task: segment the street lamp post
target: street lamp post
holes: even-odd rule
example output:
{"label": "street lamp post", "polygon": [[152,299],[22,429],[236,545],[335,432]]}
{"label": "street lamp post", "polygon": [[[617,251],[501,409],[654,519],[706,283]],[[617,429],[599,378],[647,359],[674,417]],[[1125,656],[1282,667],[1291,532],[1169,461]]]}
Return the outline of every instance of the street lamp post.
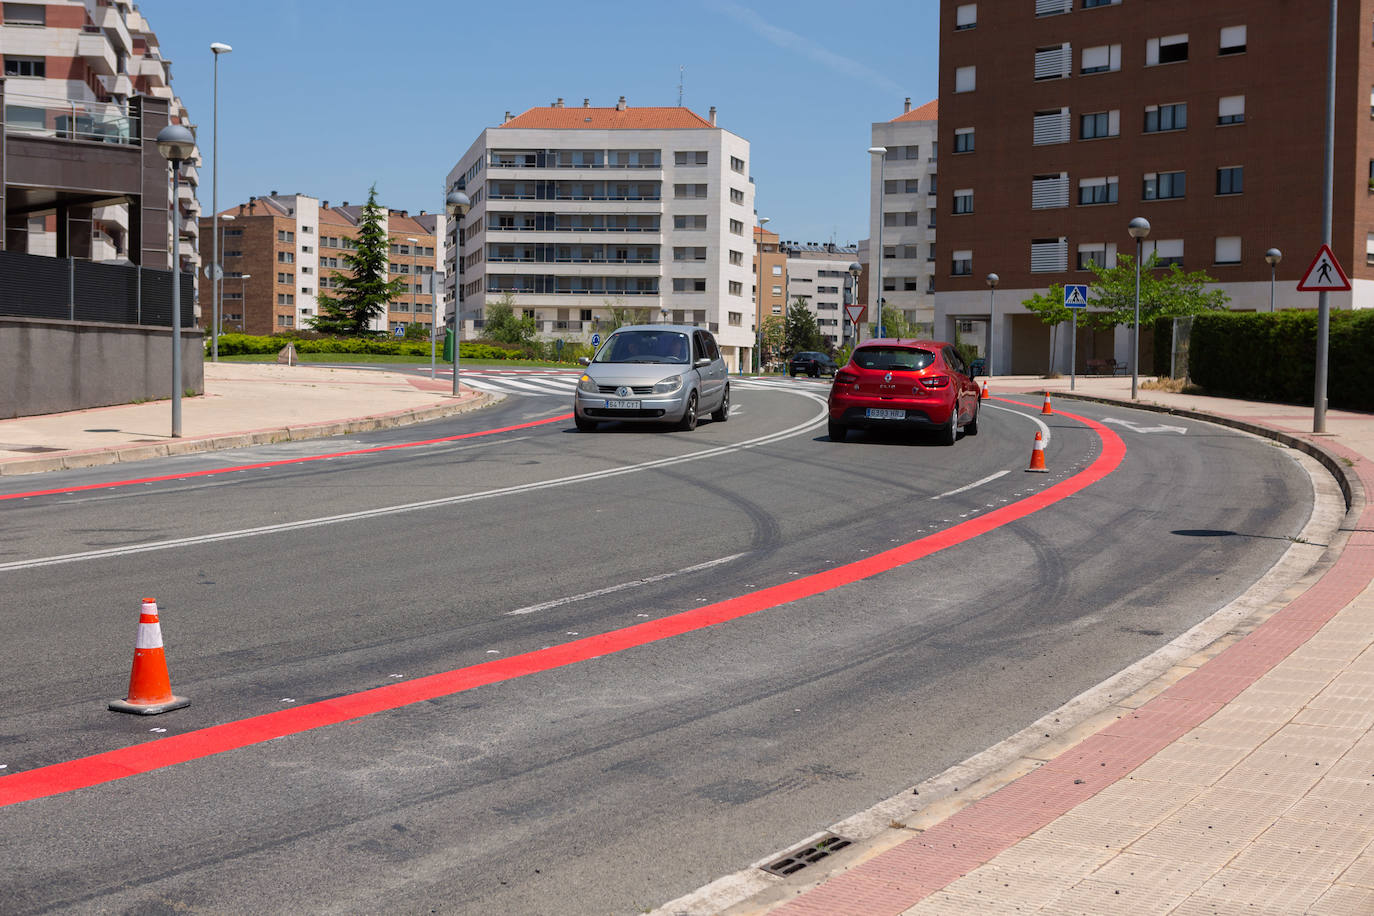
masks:
{"label": "street lamp post", "polygon": [[461,243],[461,221],[471,208],[471,200],[463,191],[454,190],[447,193],[445,205],[448,216],[454,221],[455,255],[455,268],[454,273],[455,289],[453,302],[454,320],[452,396],[457,396],[459,392],[461,318],[460,306],[461,290],[461,281],[460,272],[462,256]]}
{"label": "street lamp post", "polygon": [[986,282],[989,288],[989,314],[988,337],[988,351],[985,370],[988,377],[993,375],[995,344],[995,290],[1000,280],[997,273],[989,273],[986,278]]}
{"label": "street lamp post", "polygon": [[1133,400],[1138,398],[1138,374],[1140,306],[1140,292],[1141,260],[1143,239],[1151,232],[1151,224],[1144,217],[1137,217],[1132,219],[1128,225],[1128,232],[1136,241],[1134,321],[1132,331],[1132,373],[1131,396]]}
{"label": "street lamp post", "polygon": [[762,254],[763,250],[763,231],[767,222],[772,220],[768,217],[758,217],[759,229],[756,246],[756,311],[755,330],[756,334],[755,349],[755,373],[762,374],[761,346],[761,330],[763,319],[762,309],[764,280]]}
{"label": "street lamp post", "polygon": [[218,64],[220,55],[232,51],[232,46],[219,42],[215,42],[209,45],[214,57],[213,78],[213,133],[212,164],[213,168],[212,187],[212,361],[218,361],[218,340],[222,306],[222,267],[220,263],[220,252],[223,248],[218,239],[218,225],[219,215],[217,199],[218,169],[217,155],[218,143]]}
{"label": "street lamp post", "polygon": [[868,148],[868,153],[879,157],[880,178],[878,188],[878,207],[877,238],[875,264],[876,286],[876,315],[877,337],[885,337],[882,319],[882,306],[883,302],[882,263],[883,257],[882,232],[885,219],[883,200],[885,193],[885,157],[888,150],[880,145]]}
{"label": "street lamp post", "polygon": [[[852,294],[851,305],[858,305],[858,295],[859,289],[858,284],[862,269],[861,263],[857,262],[853,262],[848,266],[848,271],[852,279]],[[852,320],[854,337],[853,338],[855,348],[861,340],[860,330],[862,325],[856,320]]]}
{"label": "street lamp post", "polygon": [[251,278],[251,274],[240,274],[238,278],[240,281],[240,308],[244,310],[240,314],[238,329],[241,334],[243,332],[246,312],[246,280]]}
{"label": "street lamp post", "polygon": [[171,437],[181,437],[181,407],[182,379],[179,253],[180,233],[178,206],[179,182],[179,170],[182,163],[193,154],[195,147],[195,138],[187,128],[178,124],[168,124],[157,135],[156,142],[159,153],[170,162],[172,171],[172,193],[169,209],[172,223],[171,246],[172,316],[171,320],[173,349],[172,356],[173,385],[172,390],[172,424]]}
{"label": "street lamp post", "polygon": [[1271,286],[1270,309],[1271,314],[1275,311],[1275,295],[1276,267],[1281,262],[1282,256],[1281,250],[1277,248],[1270,248],[1265,253],[1265,260],[1271,268]]}

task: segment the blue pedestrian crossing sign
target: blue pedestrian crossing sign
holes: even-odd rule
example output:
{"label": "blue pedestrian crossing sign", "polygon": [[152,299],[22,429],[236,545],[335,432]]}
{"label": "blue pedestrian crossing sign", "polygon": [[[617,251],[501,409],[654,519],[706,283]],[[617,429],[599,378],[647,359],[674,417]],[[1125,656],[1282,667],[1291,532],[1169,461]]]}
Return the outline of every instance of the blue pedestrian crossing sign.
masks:
{"label": "blue pedestrian crossing sign", "polygon": [[1073,309],[1081,309],[1087,307],[1088,285],[1071,284],[1064,287],[1064,303],[1065,307]]}

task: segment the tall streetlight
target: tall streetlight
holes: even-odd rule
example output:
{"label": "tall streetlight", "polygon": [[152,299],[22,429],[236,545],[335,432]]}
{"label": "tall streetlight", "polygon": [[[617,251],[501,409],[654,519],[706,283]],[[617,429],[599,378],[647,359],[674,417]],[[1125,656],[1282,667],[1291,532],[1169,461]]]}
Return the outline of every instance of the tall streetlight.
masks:
{"label": "tall streetlight", "polygon": [[447,194],[445,204],[447,214],[454,222],[455,269],[454,273],[455,289],[453,301],[454,322],[452,395],[457,396],[459,391],[461,316],[460,310],[461,282],[460,272],[462,256],[461,235],[461,222],[471,208],[471,200],[463,191],[454,190]]}
{"label": "tall streetlight", "polygon": [[251,278],[251,274],[241,274],[237,277],[240,281],[240,308],[244,310],[240,314],[238,329],[241,334],[244,330],[246,310],[246,280]]}
{"label": "tall streetlight", "polygon": [[1271,268],[1271,286],[1270,309],[1271,314],[1275,311],[1275,296],[1276,268],[1282,259],[1282,253],[1280,249],[1276,248],[1270,248],[1265,253],[1265,261]]}
{"label": "tall streetlight", "polygon": [[755,328],[756,332],[755,353],[756,373],[762,374],[761,347],[761,329],[763,321],[763,288],[764,280],[762,254],[763,250],[763,236],[764,226],[772,219],[768,217],[758,217],[759,230],[756,245],[756,315]]}
{"label": "tall streetlight", "polygon": [[214,56],[213,79],[213,107],[212,189],[212,361],[218,361],[218,338],[222,305],[222,267],[220,263],[220,247],[218,243],[218,225],[219,215],[217,199],[218,167],[217,161],[218,135],[218,65],[220,55],[231,52],[233,47],[225,43],[215,42],[209,46]]}
{"label": "tall streetlight", "polygon": [[1136,240],[1134,321],[1132,331],[1132,370],[1131,399],[1138,399],[1138,378],[1140,295],[1141,260],[1143,239],[1147,237],[1151,229],[1150,223],[1144,217],[1135,217],[1128,223],[1129,235]]}
{"label": "tall streetlight", "polygon": [[882,273],[883,248],[882,241],[882,232],[885,219],[883,200],[885,193],[885,159],[887,148],[880,146],[873,146],[866,151],[870,154],[878,157],[880,176],[878,188],[878,212],[876,256],[875,260],[876,290],[876,315],[877,337],[885,337],[882,319],[883,292]]}
{"label": "tall streetlight", "polygon": [[[848,266],[848,271],[852,279],[852,294],[851,305],[858,305],[859,279],[862,272],[862,265],[858,262],[853,262]],[[857,346],[861,339],[860,333],[861,325],[857,320],[850,321],[854,327],[854,346]]]}
{"label": "tall streetlight", "polygon": [[195,138],[187,128],[178,124],[168,124],[157,135],[156,144],[160,154],[171,163],[172,175],[172,193],[169,209],[172,223],[171,246],[172,318],[172,365],[173,375],[172,398],[172,437],[181,437],[181,407],[182,377],[179,250],[180,242],[180,217],[178,212],[179,170],[182,163],[195,152]]}
{"label": "tall streetlight", "polygon": [[995,290],[1000,280],[997,273],[989,273],[986,278],[986,282],[989,289],[989,314],[988,337],[988,352],[986,362],[986,372],[988,377],[993,376],[993,358],[995,350]]}

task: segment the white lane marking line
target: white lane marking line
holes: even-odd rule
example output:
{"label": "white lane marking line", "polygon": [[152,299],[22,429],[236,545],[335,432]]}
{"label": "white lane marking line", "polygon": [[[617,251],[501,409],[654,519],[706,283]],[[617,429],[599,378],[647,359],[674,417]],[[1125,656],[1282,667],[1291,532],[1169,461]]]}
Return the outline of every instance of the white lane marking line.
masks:
{"label": "white lane marking line", "polygon": [[[1051,439],[1051,433],[1048,426],[1036,416],[1018,411],[1011,408],[990,404],[985,406],[990,409],[1004,411],[1024,418],[1029,419],[1039,427],[1042,434],[1043,443],[1047,448]],[[1032,405],[1023,405],[1029,407]]]}
{"label": "white lane marking line", "polygon": [[580,594],[557,599],[505,612],[509,616],[529,614],[592,598],[603,596],[627,589],[655,583],[678,576],[718,566],[746,556],[746,553],[738,553],[673,571],[626,582]]}
{"label": "white lane marking line", "polygon": [[965,486],[931,497],[932,500],[937,500],[947,496],[958,494],[975,488],[995,480],[1009,473],[1009,470],[1002,470]]}
{"label": "white lane marking line", "polygon": [[829,414],[823,399],[803,392],[795,392],[819,404],[821,410],[809,419],[792,427],[743,442],[711,448],[697,453],[652,460],[641,463],[485,491],[298,521],[98,550],[24,560],[0,564],[0,573],[98,559],[103,559],[314,528],[483,500],[502,496],[555,488],[655,469],[746,450],[803,434],[823,422]]}

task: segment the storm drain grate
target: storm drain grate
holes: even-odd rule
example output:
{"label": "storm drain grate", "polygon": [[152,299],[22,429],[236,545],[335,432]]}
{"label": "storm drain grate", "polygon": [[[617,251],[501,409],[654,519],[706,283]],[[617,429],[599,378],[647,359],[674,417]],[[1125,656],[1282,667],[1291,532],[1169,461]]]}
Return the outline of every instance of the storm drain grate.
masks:
{"label": "storm drain grate", "polygon": [[780,876],[787,876],[817,862],[850,845],[851,841],[838,835],[827,833],[802,848],[792,851],[775,861],[761,868],[765,871]]}

